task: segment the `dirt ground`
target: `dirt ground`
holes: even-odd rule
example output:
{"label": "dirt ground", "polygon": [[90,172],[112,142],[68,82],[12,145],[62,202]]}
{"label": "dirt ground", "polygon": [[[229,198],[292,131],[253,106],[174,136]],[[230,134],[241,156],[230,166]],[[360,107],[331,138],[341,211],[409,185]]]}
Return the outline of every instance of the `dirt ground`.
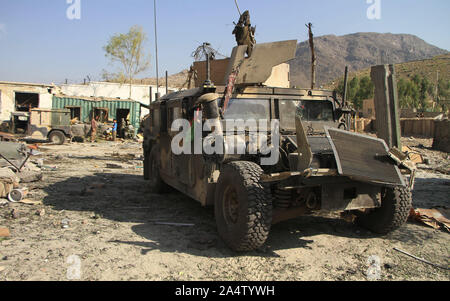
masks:
{"label": "dirt ground", "polygon": [[[0,280],[65,280],[73,278],[73,267],[80,271],[80,280],[287,280],[291,281],[312,280],[367,280],[372,256],[379,259],[379,280],[450,280],[450,272],[423,263],[395,251],[395,247],[442,266],[449,266],[450,234],[410,221],[402,228],[386,236],[378,236],[333,215],[300,217],[274,226],[265,247],[257,251],[241,254],[230,251],[218,237],[212,208],[202,208],[197,202],[177,192],[163,195],[152,194],[147,191],[143,176],[141,148],[137,142],[121,143],[104,142],[96,144],[74,144],[59,146],[46,145],[42,147],[44,162],[44,179],[39,182],[26,184],[30,191],[28,198],[43,203],[36,205],[9,203],[0,207],[0,226],[10,228],[11,236],[0,241]],[[429,164],[420,166],[414,194],[414,206],[424,208],[439,206],[450,207],[450,155],[430,150],[431,140],[410,138],[405,138],[404,142],[428,158]],[[195,224],[185,227],[158,225],[157,221]]]}

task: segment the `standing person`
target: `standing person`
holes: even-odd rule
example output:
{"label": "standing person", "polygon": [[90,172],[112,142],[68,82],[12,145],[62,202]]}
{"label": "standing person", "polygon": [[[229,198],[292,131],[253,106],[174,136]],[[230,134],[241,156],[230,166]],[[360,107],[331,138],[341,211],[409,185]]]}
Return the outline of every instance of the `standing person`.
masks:
{"label": "standing person", "polygon": [[96,137],[97,133],[98,123],[98,116],[96,117],[94,117],[91,122],[91,141],[92,143],[95,142]]}
{"label": "standing person", "polygon": [[117,121],[115,118],[113,122],[112,135],[113,141],[116,141],[117,133],[118,126]]}
{"label": "standing person", "polygon": [[125,119],[123,118],[121,119],[120,132],[120,137],[125,139],[125,126],[126,128]]}

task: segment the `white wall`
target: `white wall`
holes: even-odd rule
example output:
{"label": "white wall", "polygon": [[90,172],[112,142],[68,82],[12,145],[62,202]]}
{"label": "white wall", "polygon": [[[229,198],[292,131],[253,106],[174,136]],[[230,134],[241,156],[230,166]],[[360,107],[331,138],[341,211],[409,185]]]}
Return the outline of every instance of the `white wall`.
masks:
{"label": "white wall", "polygon": [[[131,94],[130,98],[130,88],[129,84],[125,84],[101,82],[91,82],[85,85],[61,85],[60,87],[62,94],[69,96],[90,97],[105,97],[110,98],[131,99],[142,103],[148,105],[150,104],[150,87],[152,87],[152,100],[156,100],[156,86],[144,85],[132,85]],[[148,110],[142,107],[141,114],[141,118],[148,114]],[[160,87],[159,92],[161,96],[164,96],[166,91],[165,87]],[[178,89],[169,88],[169,94],[170,90],[175,91]]]}
{"label": "white wall", "polygon": [[47,86],[49,87],[38,85],[29,84],[23,83],[14,83],[0,82],[0,122],[9,121],[11,117],[11,113],[15,111],[15,92],[30,93],[34,93],[39,94],[39,108],[52,109],[52,101],[53,95],[49,93],[48,89],[53,87]]}

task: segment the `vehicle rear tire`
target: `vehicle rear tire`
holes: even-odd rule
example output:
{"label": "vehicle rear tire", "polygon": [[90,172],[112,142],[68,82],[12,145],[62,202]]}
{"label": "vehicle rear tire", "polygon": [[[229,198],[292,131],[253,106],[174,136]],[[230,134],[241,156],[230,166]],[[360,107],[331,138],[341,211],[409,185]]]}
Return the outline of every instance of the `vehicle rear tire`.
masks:
{"label": "vehicle rear tire", "polygon": [[160,175],[160,171],[159,152],[158,147],[154,146],[151,151],[147,160],[146,161],[148,165],[147,168],[148,168],[149,176],[148,185],[151,192],[156,193],[162,193],[167,191],[168,189],[167,185],[162,179]]}
{"label": "vehicle rear tire", "polygon": [[252,162],[239,161],[226,164],[222,169],[218,182],[215,195],[215,216],[219,234],[226,244],[234,251],[249,251],[257,249],[265,243],[268,237],[272,221],[272,199],[270,193],[259,180],[264,171],[256,164]]}
{"label": "vehicle rear tire", "polygon": [[54,144],[59,145],[63,145],[66,139],[66,138],[64,133],[60,131],[54,131],[50,133],[49,137],[49,141]]}
{"label": "vehicle rear tire", "polygon": [[356,222],[360,225],[378,234],[386,234],[399,228],[406,223],[412,206],[412,195],[409,188],[399,187],[393,188],[385,188],[382,194],[382,202],[380,207],[365,214],[359,214],[357,217]]}

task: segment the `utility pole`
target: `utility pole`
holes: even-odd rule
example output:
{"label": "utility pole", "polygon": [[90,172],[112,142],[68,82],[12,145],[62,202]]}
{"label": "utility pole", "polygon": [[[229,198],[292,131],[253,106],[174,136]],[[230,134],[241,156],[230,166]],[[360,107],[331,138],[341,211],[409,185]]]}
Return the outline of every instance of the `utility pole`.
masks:
{"label": "utility pole", "polygon": [[156,4],[156,0],[154,0],[154,17],[155,35],[155,48],[156,66],[156,80],[157,90],[156,97],[158,100],[159,96],[159,79],[158,60],[158,53],[157,34],[157,19]]}
{"label": "utility pole", "polygon": [[311,51],[311,55],[312,59],[311,64],[311,89],[314,89],[315,87],[316,81],[315,68],[317,63],[315,54],[314,45],[314,38],[312,30],[312,23],[309,23],[306,25],[309,31],[309,43]]}

